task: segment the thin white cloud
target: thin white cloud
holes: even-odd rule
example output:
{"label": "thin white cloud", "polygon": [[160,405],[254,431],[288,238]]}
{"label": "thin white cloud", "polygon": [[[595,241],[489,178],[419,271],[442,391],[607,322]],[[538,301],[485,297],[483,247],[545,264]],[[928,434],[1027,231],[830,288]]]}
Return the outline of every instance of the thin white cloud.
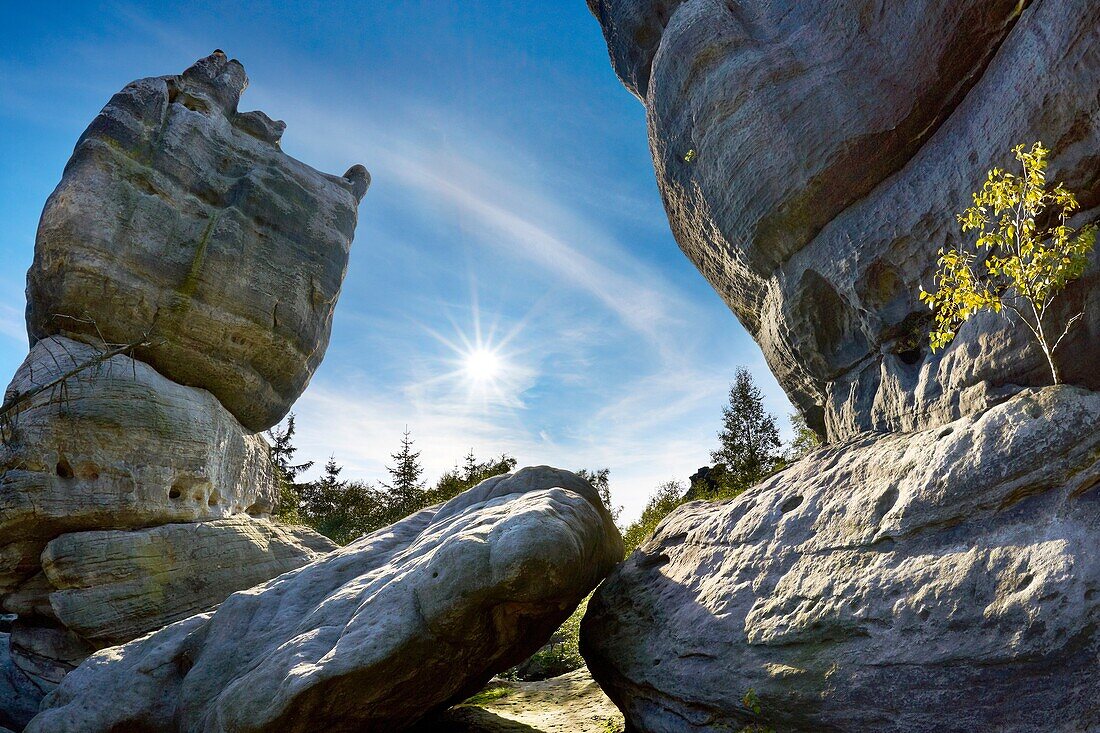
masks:
{"label": "thin white cloud", "polygon": [[[291,133],[312,159],[363,159],[381,185],[402,185],[411,197],[449,207],[452,220],[465,222],[481,245],[505,256],[524,258],[533,266],[594,297],[628,327],[654,343],[664,353],[676,350],[669,337],[684,324],[696,307],[666,279],[608,234],[598,223],[585,220],[557,196],[531,186],[529,167],[514,162],[515,145],[487,139],[471,130],[449,130],[445,138],[431,126],[419,127],[407,123],[420,117],[414,112],[402,115],[398,131],[382,131],[365,115],[356,115],[343,108],[319,106],[302,99],[288,100],[264,88],[252,90],[253,102],[261,99],[263,107],[294,110]],[[372,102],[388,109],[408,109],[412,104]],[[552,166],[550,161],[538,161],[540,166]],[[565,181],[565,173],[554,177]]]}

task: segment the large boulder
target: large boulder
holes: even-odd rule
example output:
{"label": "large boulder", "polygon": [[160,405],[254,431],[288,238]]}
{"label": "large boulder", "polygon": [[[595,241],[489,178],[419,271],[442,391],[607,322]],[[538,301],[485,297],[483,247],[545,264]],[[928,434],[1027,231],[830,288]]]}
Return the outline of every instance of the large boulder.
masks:
{"label": "large boulder", "polygon": [[63,625],[99,647],[120,644],[216,606],[235,591],[247,589],[316,560],[338,546],[307,528],[282,526],[244,516],[207,522],[170,524],[150,529],[127,531],[94,531],[65,534],[51,541],[42,554],[43,575],[49,582],[48,606]]}
{"label": "large boulder", "polygon": [[138,351],[139,357],[176,382],[209,390],[249,429],[257,432],[278,422],[303,390],[324,355],[357,219],[357,207],[370,181],[365,168],[355,165],[343,177],[323,174],[283,153],[278,144],[285,125],[259,112],[237,112],[238,100],[248,81],[242,66],[218,50],[180,75],[148,78],[132,82],[112,98],[83,134],[43,212],[28,280],[27,324],[32,342],[55,334],[127,344],[149,336],[150,344]]}
{"label": "large boulder", "polygon": [[[3,425],[4,439],[0,444],[0,596],[39,571],[39,556],[48,541],[61,534],[81,530],[138,528],[173,522],[188,522],[226,518],[243,512],[262,517],[271,511],[277,491],[267,444],[261,436],[248,434],[210,392],[175,384],[144,363],[118,354],[18,403]],[[101,355],[94,347],[59,336],[38,341],[7,389],[7,400],[14,402]]]}
{"label": "large boulder", "polygon": [[[671,514],[648,541],[599,586],[582,624],[581,649],[596,680],[620,707],[633,729],[647,733],[736,730],[753,723],[787,733],[968,733],[979,730],[1018,733],[1100,730],[1100,676],[1096,675],[1100,639],[1100,393],[1064,386],[1025,392],[982,413],[913,435],[865,436],[820,450],[726,504],[688,503]],[[752,714],[743,701],[750,691],[758,697],[761,715]]]}
{"label": "large boulder", "polygon": [[286,574],[262,586],[230,596],[215,612],[189,618],[134,642],[97,653],[64,680],[28,728],[28,733],[141,730],[147,733],[210,730],[291,732],[324,730],[336,733],[398,730],[477,691],[492,677],[533,653],[622,556],[622,539],[595,489],[573,474],[543,466],[492,478],[444,504],[424,510],[301,569]]}
{"label": "large boulder", "polygon": [[[1100,192],[1100,5],[1090,0],[901,0],[883,6],[837,0],[588,0],[605,33],[614,67],[626,86],[644,100],[657,179],[674,234],[682,248],[759,343],[774,374],[816,429],[838,439],[865,430],[915,430],[985,408],[1025,386],[1041,386],[1051,379],[1042,352],[1028,341],[1026,329],[994,316],[978,318],[962,329],[955,344],[936,355],[928,350],[929,311],[917,300],[921,283],[930,288],[937,249],[961,241],[956,216],[991,166],[1009,166],[1013,145],[1041,140],[1052,149],[1050,176],[1077,192],[1084,211],[1073,223],[1097,220]],[[1083,279],[1068,289],[1051,319],[1086,312],[1059,350],[1066,381],[1100,389],[1100,266],[1095,258]]]}

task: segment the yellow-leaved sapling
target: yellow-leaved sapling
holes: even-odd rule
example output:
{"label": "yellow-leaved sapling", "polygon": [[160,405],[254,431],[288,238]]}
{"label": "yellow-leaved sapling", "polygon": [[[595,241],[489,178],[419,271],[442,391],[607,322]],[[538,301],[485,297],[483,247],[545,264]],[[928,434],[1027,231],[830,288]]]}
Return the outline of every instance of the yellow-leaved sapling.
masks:
{"label": "yellow-leaved sapling", "polygon": [[973,195],[973,205],[958,216],[963,232],[979,232],[973,247],[942,248],[939,253],[934,292],[920,291],[920,299],[934,311],[934,326],[929,338],[933,352],[949,345],[964,322],[981,311],[1010,312],[1026,326],[1047,359],[1055,385],[1062,382],[1054,353],[1083,312],[1070,317],[1058,334],[1058,325],[1048,322],[1051,305],[1068,283],[1082,275],[1096,240],[1096,226],[1088,225],[1075,232],[1067,223],[1079,206],[1075,196],[1060,183],[1047,187],[1045,177],[1049,151],[1037,142],[1028,150],[1020,144],[1013,151],[1023,170],[1018,175],[995,168],[989,171],[984,187]]}

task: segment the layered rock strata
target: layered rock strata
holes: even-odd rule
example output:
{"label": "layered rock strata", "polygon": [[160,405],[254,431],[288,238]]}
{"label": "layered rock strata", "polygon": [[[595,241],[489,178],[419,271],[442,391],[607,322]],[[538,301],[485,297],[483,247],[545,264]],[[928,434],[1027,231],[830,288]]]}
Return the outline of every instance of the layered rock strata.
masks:
{"label": "layered rock strata", "polygon": [[304,389],[324,355],[356,225],[358,204],[370,183],[365,168],[354,165],[343,177],[321,173],[283,153],[278,143],[286,125],[259,111],[238,112],[238,102],[249,81],[241,64],[218,51],[178,75],[136,80],[113,97],[82,135],[59,183],[44,208],[28,280],[27,323],[32,342],[55,334],[124,344],[149,338],[137,356],[174,382],[208,390],[251,432],[277,424]]}
{"label": "layered rock strata", "polygon": [[[1097,220],[1100,196],[1100,6],[1089,0],[906,0],[888,5],[831,0],[756,2],[716,0],[588,0],[604,31],[614,68],[627,87],[644,101],[657,179],[676,240],[761,346],[771,370],[814,428],[836,440],[864,431],[916,430],[983,409],[1024,387],[1049,383],[1043,355],[1022,326],[995,315],[971,320],[948,349],[934,355],[928,348],[929,311],[917,298],[921,284],[930,288],[937,250],[962,239],[955,217],[994,165],[1009,169],[1014,145],[1041,140],[1052,150],[1048,176],[1076,192],[1084,210],[1072,224]],[[1060,349],[1066,382],[1100,389],[1100,265],[1095,261],[1054,306],[1052,321],[1085,312]]]}
{"label": "layered rock strata", "polygon": [[733,730],[752,725],[787,732],[1075,731],[1100,729],[1096,710],[1100,568],[1091,556],[1100,528],[1097,426],[1100,374],[1100,257],[1054,303],[1052,322],[1084,313],[1057,352],[1068,386],[1039,390],[1051,377],[1024,326],[991,314],[969,320],[949,347],[933,355],[927,342],[931,315],[917,294],[931,285],[938,249],[963,243],[956,217],[992,167],[1010,168],[1012,147],[1040,140],[1052,150],[1048,181],[1063,181],[1082,202],[1073,227],[1097,221],[1100,206],[1100,5],[1086,0],[905,0],[889,3],[686,0],[590,0],[621,81],[644,102],[658,185],[677,242],[761,346],[770,368],[807,420],[833,443],[723,506],[690,503],[675,511],[595,595],[582,626],[582,648],[595,678],[624,711],[629,727],[646,733]]}

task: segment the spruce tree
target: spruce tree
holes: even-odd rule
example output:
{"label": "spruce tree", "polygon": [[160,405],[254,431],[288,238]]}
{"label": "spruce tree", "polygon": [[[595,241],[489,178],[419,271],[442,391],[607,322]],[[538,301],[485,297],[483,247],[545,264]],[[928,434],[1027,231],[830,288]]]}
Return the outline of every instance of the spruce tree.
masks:
{"label": "spruce tree", "polygon": [[295,482],[296,477],[313,466],[313,461],[296,464],[292,462],[297,449],[293,444],[293,437],[295,433],[295,413],[289,413],[283,427],[276,426],[267,432],[271,442],[270,456],[274,466],[279,490],[273,514],[275,518],[286,523],[300,523],[299,506],[303,487]]}
{"label": "spruce tree", "polygon": [[315,481],[302,485],[300,493],[301,497],[300,504],[306,521],[312,525],[322,517],[334,511],[339,501],[339,494],[343,491],[346,482],[339,479],[339,475],[343,469],[336,462],[334,456],[330,455],[321,477]]}
{"label": "spruce tree", "polygon": [[730,391],[729,404],[723,410],[723,427],[719,434],[720,448],[711,454],[712,459],[725,467],[731,484],[727,490],[734,491],[743,490],[755,484],[781,467],[781,443],[775,418],[764,409],[762,395],[746,368],[739,368]]}
{"label": "spruce tree", "polygon": [[387,466],[387,470],[391,477],[391,482],[382,484],[390,493],[395,515],[399,518],[406,516],[424,507],[426,494],[425,483],[422,479],[423,469],[419,461],[420,451],[413,451],[413,443],[410,432],[406,426],[400,450],[390,456],[396,462],[393,467]]}
{"label": "spruce tree", "polygon": [[434,486],[425,493],[425,506],[446,501],[469,489],[490,477],[510,472],[516,467],[516,459],[503,453],[497,458],[491,458],[485,461],[479,461],[471,449],[465,457],[462,468],[457,464],[442,475]]}
{"label": "spruce tree", "polygon": [[467,483],[473,481],[477,475],[479,466],[474,454],[472,447],[464,458],[464,479]]}

